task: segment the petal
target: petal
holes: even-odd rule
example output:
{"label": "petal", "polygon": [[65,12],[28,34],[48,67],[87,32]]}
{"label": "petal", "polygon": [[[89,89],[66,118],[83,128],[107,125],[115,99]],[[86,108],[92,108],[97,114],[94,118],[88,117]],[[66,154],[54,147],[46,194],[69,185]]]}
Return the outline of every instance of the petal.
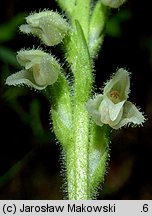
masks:
{"label": "petal", "polygon": [[21,66],[24,66],[26,70],[27,70],[33,66],[35,64],[40,64],[41,58],[44,56],[48,55],[48,54],[42,51],[37,49],[38,50],[31,49],[33,50],[20,50],[17,54],[16,59],[17,57],[17,60]]}
{"label": "petal", "polygon": [[108,101],[104,98],[101,103],[99,107],[100,118],[101,122],[105,124],[110,124],[108,123],[112,120],[110,120],[109,111],[109,106]]}
{"label": "petal", "polygon": [[120,68],[116,73],[110,80],[110,81],[107,82],[104,88],[104,95],[107,95],[109,97],[111,91],[116,91],[118,92],[120,96],[120,100],[126,100],[128,97],[130,87],[130,83],[129,74],[127,71],[122,68]]}
{"label": "petal", "polygon": [[125,102],[124,106],[123,115],[121,120],[115,127],[115,129],[121,128],[123,126],[129,124],[142,125],[143,122],[144,124],[145,119],[142,113],[137,109],[135,105],[128,101],[126,102]]}
{"label": "petal", "polygon": [[60,73],[61,69],[59,63],[50,55],[46,56],[44,56],[41,61],[40,67],[40,71],[41,77],[45,84],[47,85],[51,85],[57,81],[59,73]]}
{"label": "petal", "polygon": [[[55,14],[55,17],[54,15],[50,16],[52,17],[52,22],[50,22],[51,17],[45,17],[41,18],[39,23],[41,30],[42,28],[42,33],[40,37],[43,42],[47,45],[49,46],[53,46],[59,44],[65,36],[65,35],[68,30],[68,25],[64,19],[57,21],[59,20],[56,20],[58,15],[58,19],[60,16],[59,14]],[[54,23],[53,21],[54,18]]]}
{"label": "petal", "polygon": [[36,83],[34,79],[33,74],[31,71],[23,70],[22,70],[18,72],[9,76],[6,80],[6,84],[9,85],[14,85],[14,86],[18,85],[22,85],[24,84],[28,86],[36,89],[41,90],[47,87],[45,86],[47,85],[41,86],[40,86]]}
{"label": "petal", "polygon": [[27,24],[22,24],[19,28],[21,32],[28,34],[31,34],[29,33],[33,32],[34,28]]}
{"label": "petal", "polygon": [[101,122],[105,123],[103,124],[109,124],[112,128],[113,126],[114,125],[118,124],[122,116],[123,110],[123,105],[125,101],[121,102],[117,104],[115,104],[112,102],[106,97],[105,96],[101,103],[99,107],[99,111],[101,116]]}
{"label": "petal", "polygon": [[40,18],[47,16],[48,16],[48,11],[42,11],[38,13],[34,13],[26,17],[26,21],[30,26],[34,27],[38,27],[39,26],[39,22]]}
{"label": "petal", "polygon": [[99,107],[101,102],[103,98],[103,95],[100,94],[98,95],[93,99],[91,99],[87,102],[86,107],[87,111],[91,114],[92,118],[95,122],[97,125],[102,126],[103,124],[101,121],[100,117],[101,115],[99,111]]}
{"label": "petal", "polygon": [[118,119],[118,117],[120,113],[123,108],[123,106],[125,102],[126,101],[122,101],[116,104],[115,104],[111,101],[109,99],[107,100],[109,109],[109,114],[111,121],[116,121],[114,120]]}

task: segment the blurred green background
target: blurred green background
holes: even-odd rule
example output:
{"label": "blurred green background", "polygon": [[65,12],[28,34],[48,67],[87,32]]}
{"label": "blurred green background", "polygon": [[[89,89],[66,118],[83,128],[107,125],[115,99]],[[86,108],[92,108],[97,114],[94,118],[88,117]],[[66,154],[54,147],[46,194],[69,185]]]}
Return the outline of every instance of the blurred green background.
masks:
{"label": "blurred green background", "polygon": [[[16,52],[22,48],[31,48],[39,46],[39,42],[36,38],[18,33],[18,26],[25,22],[24,17],[33,11],[38,11],[45,8],[56,9],[60,10],[53,0],[36,1],[14,0],[2,0],[0,10],[0,116],[1,130],[0,134],[1,138],[0,145],[0,199],[63,199],[62,190],[62,180],[64,177],[61,171],[63,167],[60,154],[60,146],[56,144],[55,138],[49,120],[49,110],[50,106],[45,95],[31,90],[25,87],[11,87],[5,86],[5,80],[7,76],[19,70],[19,66],[15,59]],[[151,136],[152,128],[152,82],[151,78],[152,72],[152,28],[151,23],[152,17],[150,3],[149,1],[142,1],[130,0],[120,9],[112,10],[109,22],[106,29],[107,34],[103,46],[95,63],[96,73],[96,89],[99,92],[103,84],[117,68],[124,67],[131,72],[131,86],[130,101],[134,102],[138,106],[144,111],[148,119],[144,126],[139,128],[125,128],[117,131],[113,134],[112,141],[110,145],[110,158],[108,172],[105,178],[105,182],[101,187],[98,199],[152,199],[152,178],[151,174],[152,154],[152,140]]]}

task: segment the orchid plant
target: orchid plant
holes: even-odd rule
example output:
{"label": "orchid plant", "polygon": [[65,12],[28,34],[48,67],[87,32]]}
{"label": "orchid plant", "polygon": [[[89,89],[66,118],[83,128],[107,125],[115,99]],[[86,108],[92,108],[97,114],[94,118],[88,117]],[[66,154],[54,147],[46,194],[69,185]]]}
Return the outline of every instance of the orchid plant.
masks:
{"label": "orchid plant", "polygon": [[101,47],[104,40],[105,26],[108,21],[108,13],[111,8],[119,8],[124,2],[124,0],[99,0],[91,2],[90,0],[57,0],[58,4],[65,13],[66,19],[57,12],[47,10],[31,14],[26,19],[26,24],[20,25],[20,31],[26,34],[30,34],[39,38],[42,43],[49,47],[57,45],[63,49],[66,64],[63,65],[55,56],[40,49],[32,49],[22,50],[17,53],[17,59],[19,63],[23,68],[22,70],[9,76],[6,80],[6,85],[26,85],[32,89],[48,92],[51,109],[50,112],[53,129],[57,139],[62,147],[62,151],[66,174],[65,185],[66,199],[75,200],[80,200],[95,199],[97,194],[99,184],[103,182],[107,167],[107,163],[109,156],[109,150],[110,134],[113,129],[116,130],[127,125],[142,125],[145,120],[143,115],[134,104],[128,101],[128,95],[130,91],[130,73],[125,69],[121,68],[116,71],[109,81],[106,82],[102,93],[93,95],[94,78],[95,74],[93,67],[94,61]]}

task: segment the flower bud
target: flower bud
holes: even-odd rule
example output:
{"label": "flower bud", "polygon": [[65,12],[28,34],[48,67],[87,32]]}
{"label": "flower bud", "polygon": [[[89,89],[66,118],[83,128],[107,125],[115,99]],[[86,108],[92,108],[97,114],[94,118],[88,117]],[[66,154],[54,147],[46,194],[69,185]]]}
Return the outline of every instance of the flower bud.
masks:
{"label": "flower bud", "polygon": [[27,17],[26,16],[26,20],[27,24],[24,24],[20,26],[20,28],[21,32],[25,33],[30,34],[30,33],[40,38],[45,45],[51,46],[55,45],[61,42],[67,32],[69,28],[69,26],[65,19],[63,19],[61,15],[60,16],[57,12],[49,11],[43,11],[41,12],[32,14]]}
{"label": "flower bud", "polygon": [[57,80],[59,73],[61,69],[59,63],[50,55],[40,50],[20,50],[17,55],[17,59],[21,66],[22,66],[26,69],[24,69],[16,73],[9,76],[6,80],[6,84],[11,85],[18,85],[25,84],[36,89],[41,90],[45,88],[49,85],[52,85]]}
{"label": "flower bud", "polygon": [[101,0],[102,3],[106,6],[113,8],[117,8],[121,6],[126,0]]}

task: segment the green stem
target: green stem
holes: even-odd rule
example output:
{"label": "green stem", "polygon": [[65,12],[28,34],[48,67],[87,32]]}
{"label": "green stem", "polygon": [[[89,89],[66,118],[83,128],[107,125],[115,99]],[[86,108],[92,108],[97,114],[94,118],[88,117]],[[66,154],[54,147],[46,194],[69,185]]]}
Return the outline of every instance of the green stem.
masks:
{"label": "green stem", "polygon": [[89,24],[90,8],[90,0],[77,0],[76,3],[76,5],[71,15],[72,19],[73,25],[75,25],[75,20],[78,20],[81,25],[82,29],[83,30],[86,41],[88,42],[89,32]]}
{"label": "green stem", "polygon": [[60,6],[67,14],[70,20],[72,25],[74,26],[75,24],[75,20],[78,20],[81,25],[81,26],[83,30],[86,41],[88,42],[89,36],[89,25],[90,7],[90,0],[57,0],[57,1]]}
{"label": "green stem", "polygon": [[70,44],[68,44],[68,49],[70,50],[69,57],[70,62],[72,66],[72,70],[74,77],[74,89],[73,104],[72,127],[72,140],[70,146],[67,150],[66,155],[67,155],[66,160],[67,173],[68,189],[69,199],[80,200],[84,200],[89,199],[88,190],[89,192],[88,175],[88,169],[89,159],[88,155],[89,145],[89,116],[86,110],[86,103],[89,97],[91,91],[92,85],[92,70],[90,61],[90,57],[84,33],[78,21],[75,21],[75,26],[76,30],[74,35],[72,35]]}
{"label": "green stem", "polygon": [[[107,140],[104,139],[105,133],[104,129],[96,131],[96,127],[91,128],[90,118],[86,108],[86,103],[90,98],[93,83],[92,66],[94,57],[98,51],[103,39],[103,31],[105,24],[105,19],[106,13],[105,8],[100,1],[97,2],[90,17],[90,0],[72,0],[70,4],[67,3],[71,0],[58,0],[59,5],[65,10],[69,17],[72,26],[72,30],[67,36],[64,41],[64,45],[66,57],[71,69],[73,81],[73,86],[72,93],[66,103],[62,100],[57,99],[56,103],[60,105],[55,106],[52,110],[53,123],[56,134],[63,147],[66,147],[65,151],[66,159],[66,171],[68,199],[73,200],[86,200],[91,199],[94,192],[94,188],[98,186],[101,177],[103,178],[105,172],[106,162],[108,155],[108,151],[105,146]],[[66,129],[66,125],[64,125],[64,117],[63,120],[63,124],[60,120],[58,112],[58,107],[61,106],[66,114],[68,111],[66,107],[70,101],[71,108],[69,109],[71,126]],[[94,155],[99,156],[100,162],[96,161],[94,165]],[[103,132],[101,141],[100,143],[99,132]],[[64,88],[61,82],[63,96]],[[100,168],[102,173],[98,175]],[[89,136],[91,132],[93,136]],[[101,147],[97,145],[101,143]],[[94,167],[92,168],[92,163]]]}
{"label": "green stem", "polygon": [[73,139],[70,146],[67,150],[66,155],[67,176],[68,186],[68,191],[69,199],[72,200],[85,200],[89,199],[88,192],[89,190],[88,185],[89,187],[88,180],[88,164],[89,160],[88,155],[88,144],[89,146],[88,137],[88,132],[89,134],[88,127],[88,118],[89,120],[88,114],[85,109],[83,102],[82,104],[78,104],[75,109],[74,119],[73,120],[74,124]]}

